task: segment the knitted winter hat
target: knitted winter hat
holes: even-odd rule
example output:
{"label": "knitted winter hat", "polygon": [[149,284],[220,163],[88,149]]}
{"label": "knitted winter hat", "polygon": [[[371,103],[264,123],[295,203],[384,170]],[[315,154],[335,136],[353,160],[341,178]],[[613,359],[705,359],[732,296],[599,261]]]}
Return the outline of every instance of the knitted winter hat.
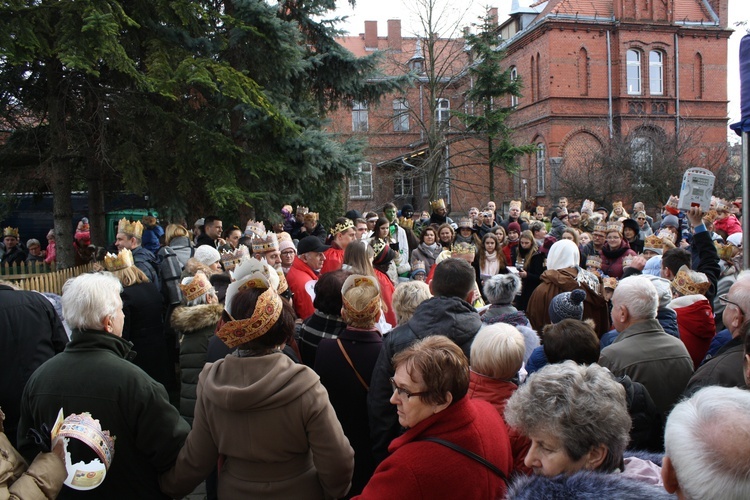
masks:
{"label": "knitted winter hat", "polygon": [[661,225],[662,228],[670,226],[671,227],[679,228],[680,226],[679,219],[674,215],[669,215],[665,217],[664,218]]}
{"label": "knitted winter hat", "polygon": [[209,266],[221,260],[221,256],[217,249],[209,245],[202,245],[197,247],[194,253],[194,258],[203,264]]}
{"label": "knitted winter hat", "polygon": [[484,288],[484,293],[490,303],[495,305],[502,304],[510,304],[521,290],[521,279],[517,274],[511,273],[506,274],[498,274],[485,281]]}
{"label": "knitted winter hat", "polygon": [[549,308],[549,312],[551,323],[555,324],[565,319],[573,319],[582,320],[583,316],[583,303],[586,297],[586,291],[579,289],[559,294],[552,299]]}
{"label": "knitted winter hat", "polygon": [[514,231],[520,234],[521,232],[521,227],[519,223],[517,222],[512,222],[508,224],[508,232],[513,231]]}

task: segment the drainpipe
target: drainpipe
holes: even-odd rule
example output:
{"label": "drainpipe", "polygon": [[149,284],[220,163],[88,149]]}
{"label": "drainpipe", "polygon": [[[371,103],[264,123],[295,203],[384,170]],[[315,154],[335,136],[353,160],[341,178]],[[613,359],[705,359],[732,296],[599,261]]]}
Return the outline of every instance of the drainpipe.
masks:
{"label": "drainpipe", "polygon": [[676,84],[675,95],[675,109],[676,117],[675,115],[676,129],[676,137],[679,137],[680,131],[680,88],[679,65],[679,46],[678,42],[679,38],[677,33],[674,34],[675,58],[675,80]]}
{"label": "drainpipe", "polygon": [[613,109],[612,86],[612,71],[611,48],[610,31],[606,30],[607,56],[607,67],[608,89],[608,116],[609,136],[610,140],[613,139]]}

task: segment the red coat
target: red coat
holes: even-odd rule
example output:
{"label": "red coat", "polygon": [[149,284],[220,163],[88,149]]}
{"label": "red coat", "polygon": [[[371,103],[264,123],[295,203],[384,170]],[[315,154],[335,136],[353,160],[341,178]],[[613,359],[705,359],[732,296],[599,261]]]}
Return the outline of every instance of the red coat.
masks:
{"label": "red coat", "polygon": [[305,285],[310,281],[318,280],[318,277],[312,269],[303,261],[295,256],[292,266],[286,276],[286,278],[289,288],[294,295],[293,300],[294,309],[299,318],[304,320],[313,314],[315,310],[313,304],[312,298],[305,289]]}
{"label": "red coat", "polygon": [[607,276],[619,279],[622,277],[624,269],[623,262],[624,258],[630,256],[637,256],[636,252],[631,249],[630,248],[628,243],[624,238],[621,245],[628,248],[622,255],[614,259],[608,258],[604,253],[604,249],[609,248],[606,242],[599,254],[601,258],[601,272]]}
{"label": "red coat", "polygon": [[738,220],[735,215],[731,214],[723,219],[718,219],[713,222],[714,229],[724,230],[727,234],[727,235],[731,235],[735,233],[742,232],[742,225]]}
{"label": "red coat", "polygon": [[488,403],[464,397],[444,410],[427,418],[392,441],[389,447],[390,454],[378,467],[361,495],[353,498],[368,499],[402,498],[411,500],[449,498],[482,499],[504,498],[506,487],[502,480],[482,464],[441,444],[422,440],[426,437],[437,437],[456,444],[485,458],[510,477],[513,461],[506,427],[496,410]]}
{"label": "red coat", "polygon": [[392,306],[392,299],[395,288],[391,280],[387,275],[376,269],[374,269],[380,288],[381,298],[383,302],[387,307],[388,311],[384,313],[387,322],[394,327],[396,327],[398,323],[396,318],[395,311]]}
{"label": "red coat", "polygon": [[[493,405],[501,417],[504,419],[504,410],[507,402],[517,388],[516,384],[510,381],[494,379],[471,371],[469,389],[467,396],[472,399],[483,400]],[[524,460],[530,448],[531,442],[528,438],[513,428],[508,428],[508,432],[514,464],[514,472],[530,475],[532,470],[524,464]]]}
{"label": "red coat", "polygon": [[698,368],[705,356],[716,333],[716,329],[713,312],[709,301],[702,295],[690,295],[676,298],[669,305],[677,315],[677,324],[680,336],[693,361],[694,369]]}
{"label": "red coat", "polygon": [[343,261],[344,250],[333,245],[329,248],[323,252],[325,256],[325,260],[322,268],[320,272],[321,276],[323,274],[341,269]]}

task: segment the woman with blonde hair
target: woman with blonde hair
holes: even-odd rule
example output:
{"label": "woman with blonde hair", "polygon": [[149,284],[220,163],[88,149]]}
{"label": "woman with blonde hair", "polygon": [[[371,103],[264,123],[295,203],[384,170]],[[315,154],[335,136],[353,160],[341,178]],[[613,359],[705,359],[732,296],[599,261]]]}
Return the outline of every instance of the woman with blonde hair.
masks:
{"label": "woman with blonde hair", "polygon": [[120,295],[123,303],[124,321],[122,338],[133,343],[133,350],[138,354],[132,361],[158,382],[162,383],[168,390],[174,388],[176,380],[174,366],[167,352],[167,343],[162,313],[162,296],[157,288],[139,268],[134,265],[132,254],[129,249],[123,249],[117,255],[107,254],[104,260],[105,268],[119,280],[123,288]]}
{"label": "woman with blonde hair", "polygon": [[165,231],[164,240],[165,246],[161,248],[159,253],[161,256],[161,251],[166,247],[169,247],[177,257],[180,263],[181,267],[184,267],[188,260],[194,253],[194,249],[191,244],[188,231],[184,226],[177,224],[169,224]]}
{"label": "woman with blonde hair", "polygon": [[378,281],[373,276],[351,275],[344,283],[342,289],[342,316],[348,327],[335,339],[322,339],[319,344],[314,367],[327,391],[332,405],[355,454],[354,474],[351,488],[346,498],[359,494],[373,473],[376,465],[372,450],[368,425],[362,425],[368,421],[367,395],[373,370],[382,349],[382,337],[375,327],[381,315],[381,300]]}
{"label": "woman with blonde hair", "polygon": [[425,282],[413,280],[408,282],[400,283],[393,294],[392,305],[397,319],[398,325],[402,325],[409,321],[413,315],[417,307],[424,301],[432,297],[429,287]]}

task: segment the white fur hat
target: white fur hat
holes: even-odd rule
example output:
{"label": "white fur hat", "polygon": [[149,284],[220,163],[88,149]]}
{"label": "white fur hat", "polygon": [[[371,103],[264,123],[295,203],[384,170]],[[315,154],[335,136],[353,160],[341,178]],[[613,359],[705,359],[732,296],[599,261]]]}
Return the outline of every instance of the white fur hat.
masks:
{"label": "white fur hat", "polygon": [[483,288],[486,297],[491,304],[510,304],[521,290],[521,279],[516,273],[509,273],[507,274],[498,274],[486,280]]}

